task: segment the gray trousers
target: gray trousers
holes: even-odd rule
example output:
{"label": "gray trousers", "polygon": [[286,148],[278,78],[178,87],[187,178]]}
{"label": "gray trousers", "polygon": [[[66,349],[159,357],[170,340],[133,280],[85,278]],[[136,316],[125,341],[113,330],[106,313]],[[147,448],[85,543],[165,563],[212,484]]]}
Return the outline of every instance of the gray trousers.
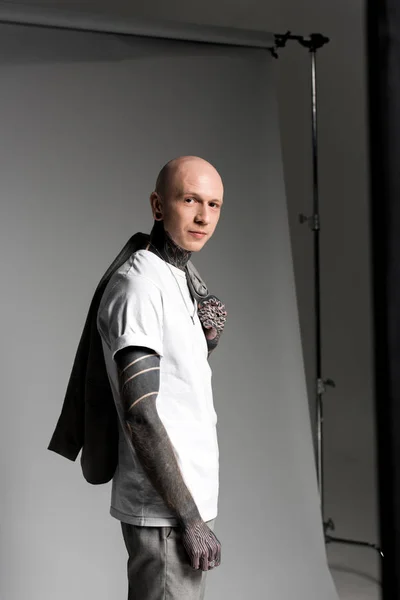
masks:
{"label": "gray trousers", "polygon": [[[181,531],[179,527],[166,527],[138,526],[121,522],[122,532],[129,557],[127,565],[128,581],[129,585],[128,600],[204,600],[207,571],[196,570],[191,567],[188,555],[181,541]],[[206,523],[213,531],[215,519]]]}

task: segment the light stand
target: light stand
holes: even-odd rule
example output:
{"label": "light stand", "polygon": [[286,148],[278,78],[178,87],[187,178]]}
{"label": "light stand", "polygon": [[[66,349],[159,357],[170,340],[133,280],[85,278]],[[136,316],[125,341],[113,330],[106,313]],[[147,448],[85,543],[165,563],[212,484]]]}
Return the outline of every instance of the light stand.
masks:
{"label": "light stand", "polygon": [[331,536],[328,531],[336,529],[331,517],[325,522],[324,509],[324,469],[323,452],[324,448],[323,431],[323,396],[327,386],[336,387],[333,379],[322,379],[321,321],[320,266],[320,243],[319,239],[320,231],[319,198],[318,171],[317,107],[316,62],[316,51],[330,41],[328,38],[320,34],[311,34],[308,38],[292,35],[289,31],[285,34],[275,34],[275,47],[271,49],[272,55],[278,59],[277,48],[283,48],[289,40],[295,40],[308,49],[311,55],[312,142],[313,188],[313,215],[308,217],[303,214],[299,215],[300,224],[307,223],[313,233],[314,263],[314,295],[315,317],[315,350],[316,372],[316,434],[317,438],[316,451],[317,476],[320,495],[321,511],[324,533],[325,543],[336,543],[373,548],[384,558],[382,550],[374,543]]}

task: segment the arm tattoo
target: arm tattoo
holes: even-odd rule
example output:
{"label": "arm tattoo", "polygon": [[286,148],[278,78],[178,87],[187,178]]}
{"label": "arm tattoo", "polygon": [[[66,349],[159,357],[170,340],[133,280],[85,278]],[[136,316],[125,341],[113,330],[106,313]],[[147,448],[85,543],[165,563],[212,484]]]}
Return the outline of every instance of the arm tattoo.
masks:
{"label": "arm tattoo", "polygon": [[160,357],[152,349],[131,346],[116,352],[115,359],[118,368],[119,388],[122,401],[125,408],[125,421],[139,459],[149,479],[168,507],[176,513],[180,526],[183,530],[182,541],[191,561],[192,567],[196,569],[209,570],[209,561],[214,560],[214,567],[220,564],[221,546],[215,535],[204,522],[182,476],[170,439],[157,411],[156,402],[160,384]]}
{"label": "arm tattoo", "polygon": [[190,518],[200,519],[198,510],[190,493],[185,484],[169,438],[164,426],[159,417],[156,406],[156,399],[159,391],[160,379],[160,357],[153,351],[146,348],[129,347],[117,353],[115,358],[119,371],[120,392],[125,409],[125,419],[135,448],[139,458],[151,482],[169,507],[177,513],[179,519],[184,521]]}

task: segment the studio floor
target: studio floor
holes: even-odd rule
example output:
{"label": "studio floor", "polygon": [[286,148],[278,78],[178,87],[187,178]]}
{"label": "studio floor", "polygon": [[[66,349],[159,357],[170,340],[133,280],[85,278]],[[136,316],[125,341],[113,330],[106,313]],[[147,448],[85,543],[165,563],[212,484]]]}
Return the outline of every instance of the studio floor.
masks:
{"label": "studio floor", "polygon": [[373,549],[355,547],[339,544],[328,544],[327,549],[328,564],[339,595],[340,600],[381,600],[380,567],[380,559],[378,553]]}

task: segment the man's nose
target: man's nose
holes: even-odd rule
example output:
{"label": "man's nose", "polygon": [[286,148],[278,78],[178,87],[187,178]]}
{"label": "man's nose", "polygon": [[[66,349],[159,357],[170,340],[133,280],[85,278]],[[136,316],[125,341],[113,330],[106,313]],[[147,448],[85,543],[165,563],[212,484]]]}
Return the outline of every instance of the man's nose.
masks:
{"label": "man's nose", "polygon": [[202,206],[204,207],[199,208],[196,215],[196,222],[206,224],[204,225],[209,224],[210,220],[209,208]]}

